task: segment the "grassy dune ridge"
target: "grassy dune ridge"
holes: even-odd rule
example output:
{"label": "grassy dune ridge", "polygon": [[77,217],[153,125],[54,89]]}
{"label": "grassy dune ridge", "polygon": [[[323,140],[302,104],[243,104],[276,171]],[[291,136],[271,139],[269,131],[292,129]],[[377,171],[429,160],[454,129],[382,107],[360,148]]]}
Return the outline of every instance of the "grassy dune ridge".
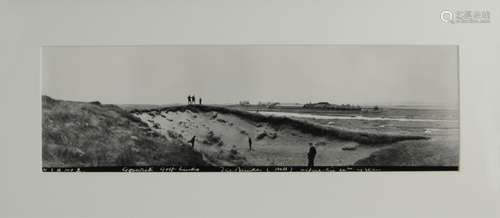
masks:
{"label": "grassy dune ridge", "polygon": [[256,113],[222,107],[207,105],[185,105],[181,106],[174,106],[140,110],[136,109],[129,111],[133,113],[166,112],[170,111],[175,112],[183,112],[187,110],[194,112],[214,112],[234,115],[246,120],[253,122],[265,122],[277,129],[284,127],[294,128],[302,132],[316,136],[324,136],[337,139],[356,142],[367,145],[374,145],[392,143],[405,140],[413,140],[430,139],[428,137],[417,135],[401,135],[389,134],[371,133],[351,130],[347,130],[338,128],[321,125],[309,122],[286,117],[268,116]]}
{"label": "grassy dune ridge", "polygon": [[98,102],[80,102],[56,100],[47,96],[42,96],[42,158],[44,167],[74,167],[97,166],[145,166],[149,165],[178,166],[202,166],[207,165],[203,160],[201,154],[184,145],[180,142],[171,141],[153,131],[139,119],[128,112],[115,105],[102,105]]}

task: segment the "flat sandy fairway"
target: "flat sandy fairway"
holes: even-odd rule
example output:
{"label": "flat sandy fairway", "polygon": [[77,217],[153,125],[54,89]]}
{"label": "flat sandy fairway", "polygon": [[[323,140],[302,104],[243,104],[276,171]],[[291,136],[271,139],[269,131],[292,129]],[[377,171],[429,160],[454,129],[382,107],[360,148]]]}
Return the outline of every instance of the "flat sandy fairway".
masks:
{"label": "flat sandy fairway", "polygon": [[381,132],[397,134],[423,134],[429,137],[429,140],[413,140],[397,142],[385,147],[382,149],[371,154],[370,157],[357,161],[354,165],[375,166],[459,166],[459,125],[458,120],[454,121],[422,122],[379,121],[347,120],[338,120],[316,120],[315,122],[321,123],[325,125],[331,124],[357,130],[376,133]]}
{"label": "flat sandy fairway", "polygon": [[459,129],[442,129],[432,131],[430,140],[404,141],[396,143],[386,148],[373,153],[367,158],[357,161],[354,165],[371,166],[459,166]]}
{"label": "flat sandy fairway", "polygon": [[[192,146],[187,143],[192,137],[196,136],[195,150],[200,151],[203,155],[205,160],[213,165],[222,166],[240,165],[245,166],[264,166],[268,165],[277,166],[303,166],[307,164],[308,142],[316,143],[317,154],[315,164],[319,166],[335,166],[352,165],[358,160],[369,157],[373,153],[388,146],[385,144],[370,145],[348,140],[341,140],[330,137],[313,135],[289,126],[283,125],[276,126],[266,122],[258,122],[243,118],[234,114],[191,110],[187,109],[179,110],[162,109],[151,111],[137,111],[132,113],[145,122],[154,130],[172,140],[179,140],[185,142],[185,146]],[[249,150],[248,137],[252,138],[252,151]],[[343,150],[342,147],[358,147],[354,150]]]}

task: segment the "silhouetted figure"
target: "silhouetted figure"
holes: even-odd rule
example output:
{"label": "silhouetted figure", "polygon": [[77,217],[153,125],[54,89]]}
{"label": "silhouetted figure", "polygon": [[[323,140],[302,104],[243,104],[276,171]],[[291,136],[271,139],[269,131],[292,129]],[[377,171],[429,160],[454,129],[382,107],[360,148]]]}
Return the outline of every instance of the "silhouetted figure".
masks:
{"label": "silhouetted figure", "polygon": [[314,143],[309,143],[310,146],[309,151],[307,155],[308,155],[308,167],[314,167],[314,161],[316,154],[316,150],[313,144]]}
{"label": "silhouetted figure", "polygon": [[192,148],[194,149],[195,141],[196,136],[194,136],[190,139],[192,140],[187,141],[192,144]]}
{"label": "silhouetted figure", "polygon": [[191,104],[191,96],[189,94],[187,98],[188,98],[188,105]]}
{"label": "silhouetted figure", "polygon": [[199,98],[199,103],[201,106],[202,102],[202,98]]}
{"label": "silhouetted figure", "polygon": [[252,151],[252,140],[250,136],[248,136],[249,150]]}
{"label": "silhouetted figure", "polygon": [[192,100],[192,104],[196,104],[196,102],[195,95],[193,95],[191,99]]}

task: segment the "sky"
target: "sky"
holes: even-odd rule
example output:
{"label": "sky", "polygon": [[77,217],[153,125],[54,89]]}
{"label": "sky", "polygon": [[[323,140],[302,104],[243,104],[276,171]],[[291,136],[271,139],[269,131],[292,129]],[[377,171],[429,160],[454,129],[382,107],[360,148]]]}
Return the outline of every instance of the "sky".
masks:
{"label": "sky", "polygon": [[458,46],[412,46],[328,45],[230,46],[191,46],[51,46],[42,48],[42,94],[58,99],[80,101],[99,101],[112,104],[159,104],[186,103],[188,94],[202,97],[205,104],[227,104],[241,101],[260,102],[278,102],[301,103],[325,101],[336,104],[387,105],[438,105],[454,107],[458,106]]}

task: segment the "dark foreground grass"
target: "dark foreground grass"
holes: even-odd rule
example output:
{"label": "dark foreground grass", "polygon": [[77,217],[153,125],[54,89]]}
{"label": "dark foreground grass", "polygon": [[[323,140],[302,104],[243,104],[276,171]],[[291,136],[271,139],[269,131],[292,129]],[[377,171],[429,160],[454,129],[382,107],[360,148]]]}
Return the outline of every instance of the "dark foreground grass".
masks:
{"label": "dark foreground grass", "polygon": [[390,143],[406,140],[414,140],[429,139],[428,137],[416,135],[399,135],[391,134],[371,133],[351,130],[347,130],[333,127],[326,126],[287,117],[269,116],[251,112],[227,108],[225,107],[205,105],[184,105],[182,106],[175,106],[152,109],[138,110],[131,110],[131,113],[145,113],[167,111],[180,111],[182,112],[188,110],[194,112],[215,112],[223,114],[230,114],[252,122],[257,122],[268,123],[274,128],[278,129],[283,128],[293,128],[305,133],[317,136],[323,136],[331,138],[349,141],[352,141],[367,145],[374,145]]}
{"label": "dark foreground grass", "polygon": [[170,166],[203,166],[207,165],[203,160],[201,154],[192,150],[190,146],[185,146],[181,143],[167,140],[164,136],[157,134],[138,118],[118,107],[113,105],[103,105],[98,102],[92,102],[88,103],[56,100],[46,96],[42,96],[42,158],[44,167],[73,167],[118,166],[149,166],[153,165]]}

